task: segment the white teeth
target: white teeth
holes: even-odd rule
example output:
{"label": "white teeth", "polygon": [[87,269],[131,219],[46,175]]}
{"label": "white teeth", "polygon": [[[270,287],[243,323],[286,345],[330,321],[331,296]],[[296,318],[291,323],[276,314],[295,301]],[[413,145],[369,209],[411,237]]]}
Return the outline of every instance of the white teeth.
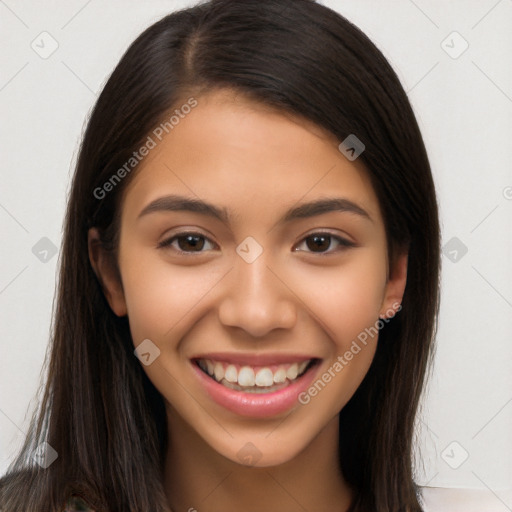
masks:
{"label": "white teeth", "polygon": [[223,366],[220,362],[216,362],[214,366],[214,375],[216,380],[220,382],[224,377],[224,370]]}
{"label": "white teeth", "polygon": [[285,382],[285,381],[287,377],[286,372],[284,368],[279,368],[274,374],[273,380],[276,384]]}
{"label": "white teeth", "polygon": [[231,389],[238,391],[243,391],[248,393],[261,394],[272,392],[287,386],[286,384],[276,385],[269,387],[260,387],[256,386],[244,388],[236,384],[231,383],[224,379],[221,384]]}
{"label": "white teeth", "polygon": [[297,363],[293,363],[288,369],[286,372],[288,379],[293,380],[297,377],[298,373],[298,365]]}
{"label": "white teeth", "polygon": [[200,359],[198,363],[201,369],[206,372],[218,382],[228,383],[245,387],[257,387],[270,389],[275,384],[277,385],[285,383],[288,378],[289,382],[294,380],[303,373],[310,361],[311,360],[304,361],[300,363],[292,363],[286,370],[285,365],[280,366],[273,372],[270,368],[266,367],[261,368],[256,372],[251,366],[243,366],[238,372],[235,364],[229,364],[224,368],[226,363],[216,362],[206,359]]}
{"label": "white teeth", "polygon": [[236,368],[234,365],[230,365],[226,368],[225,372],[224,377],[227,381],[231,383],[235,383],[238,381],[238,377]]}
{"label": "white teeth", "polygon": [[256,386],[264,387],[265,386],[270,386],[272,385],[274,381],[274,377],[272,371],[268,368],[261,368],[257,373],[255,377],[255,382]]}
{"label": "white teeth", "polygon": [[254,386],[255,382],[255,375],[254,371],[251,367],[245,366],[240,369],[238,376],[238,384],[241,386]]}
{"label": "white teeth", "polygon": [[301,363],[300,364],[298,367],[298,374],[300,375],[305,369],[309,362],[310,361],[305,361]]}

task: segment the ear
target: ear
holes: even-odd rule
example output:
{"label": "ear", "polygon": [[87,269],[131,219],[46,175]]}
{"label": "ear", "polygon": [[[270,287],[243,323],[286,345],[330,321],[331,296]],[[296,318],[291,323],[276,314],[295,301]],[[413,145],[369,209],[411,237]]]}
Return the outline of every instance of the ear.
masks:
{"label": "ear", "polygon": [[391,269],[386,286],[384,299],[383,300],[379,317],[383,319],[386,318],[390,318],[395,315],[401,305],[406,285],[407,279],[408,252],[404,251],[398,254]]}
{"label": "ear", "polygon": [[127,309],[121,279],[117,265],[112,256],[102,245],[100,236],[97,228],[91,228],[88,232],[88,247],[89,259],[93,269],[100,283],[106,298],[111,308],[116,315],[120,317],[127,315]]}

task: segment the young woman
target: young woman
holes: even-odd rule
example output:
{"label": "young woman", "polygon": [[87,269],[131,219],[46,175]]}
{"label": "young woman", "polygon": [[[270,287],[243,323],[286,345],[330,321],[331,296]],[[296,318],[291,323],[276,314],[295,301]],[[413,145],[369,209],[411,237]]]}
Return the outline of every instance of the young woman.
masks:
{"label": "young woman", "polygon": [[169,15],[147,29],[130,47],[110,77],[93,110],[82,144],[69,200],[62,250],[58,299],[45,394],[22,451],[0,483],[0,509],[11,512],[78,510],[112,511],[268,511],[416,512],[422,509],[412,469],[412,443],[416,411],[432,355],[439,299],[439,225],[434,185],[422,138],[407,97],[388,61],[359,29],[330,9],[309,0],[253,1],[215,0]]}

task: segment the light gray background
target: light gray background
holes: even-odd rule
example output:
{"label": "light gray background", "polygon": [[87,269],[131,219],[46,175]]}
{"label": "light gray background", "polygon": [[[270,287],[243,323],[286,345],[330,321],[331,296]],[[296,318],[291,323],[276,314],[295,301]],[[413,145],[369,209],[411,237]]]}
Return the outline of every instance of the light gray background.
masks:
{"label": "light gray background", "polygon": [[[340,12],[367,33],[394,66],[412,102],[429,152],[439,196],[444,246],[452,239],[443,256],[442,302],[435,369],[418,426],[418,481],[425,486],[482,489],[491,510],[512,511],[512,171],[512,0],[450,1],[414,0],[324,0],[324,4]],[[66,197],[84,121],[104,83],[128,45],[147,26],[173,10],[194,4],[189,1],[112,1],[86,0],[31,2],[24,0],[0,0],[0,97],[1,135],[0,226],[1,230],[0,285],[0,473],[4,472],[13,453],[18,449],[28,425],[28,412],[33,410],[48,339],[58,257],[31,249],[45,236],[59,249]],[[45,59],[39,55],[50,50],[54,39],[59,47]]]}

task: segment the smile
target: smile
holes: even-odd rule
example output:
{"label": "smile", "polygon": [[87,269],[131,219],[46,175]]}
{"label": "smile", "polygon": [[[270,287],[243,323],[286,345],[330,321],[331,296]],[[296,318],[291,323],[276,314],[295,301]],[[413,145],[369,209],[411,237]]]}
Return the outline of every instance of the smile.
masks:
{"label": "smile", "polygon": [[223,354],[215,355],[193,357],[191,361],[194,372],[206,394],[219,406],[240,416],[258,418],[271,417],[289,410],[294,406],[300,405],[298,399],[299,394],[309,387],[320,367],[321,359],[313,357],[289,357],[286,363],[286,356],[274,357],[261,355],[238,357]]}
{"label": "smile", "polygon": [[234,364],[221,361],[216,361],[209,359],[200,359],[196,362],[202,370],[222,385],[231,389],[247,392],[258,393],[266,393],[281,389],[287,386],[304,374],[308,367],[315,360],[312,359],[300,362],[267,366],[253,366]]}

